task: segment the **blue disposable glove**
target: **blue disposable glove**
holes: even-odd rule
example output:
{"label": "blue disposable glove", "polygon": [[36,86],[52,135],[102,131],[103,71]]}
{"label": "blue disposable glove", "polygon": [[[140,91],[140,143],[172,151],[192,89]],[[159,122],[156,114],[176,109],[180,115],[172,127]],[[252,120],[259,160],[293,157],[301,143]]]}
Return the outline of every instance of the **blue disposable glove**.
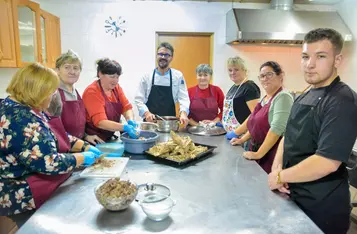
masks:
{"label": "blue disposable glove", "polygon": [[93,146],[89,146],[91,147],[88,149],[88,152],[91,152],[95,154],[96,158],[99,158],[101,154],[103,154],[99,149]]}
{"label": "blue disposable glove", "polygon": [[231,131],[227,133],[226,136],[227,140],[231,140],[233,138],[238,138],[238,134],[237,136],[234,131]]}
{"label": "blue disposable glove", "polygon": [[123,128],[124,132],[127,132],[131,138],[136,139],[139,137],[139,132],[132,126],[128,124],[125,124]]}
{"label": "blue disposable glove", "polygon": [[138,125],[135,120],[128,120],[127,123],[135,128],[139,127],[138,126]]}
{"label": "blue disposable glove", "polygon": [[222,127],[223,129],[223,124],[221,122],[217,122],[216,125],[218,127]]}
{"label": "blue disposable glove", "polygon": [[85,166],[89,166],[93,164],[96,160],[96,155],[92,152],[87,151],[85,152],[80,153],[84,156],[84,160],[83,165]]}

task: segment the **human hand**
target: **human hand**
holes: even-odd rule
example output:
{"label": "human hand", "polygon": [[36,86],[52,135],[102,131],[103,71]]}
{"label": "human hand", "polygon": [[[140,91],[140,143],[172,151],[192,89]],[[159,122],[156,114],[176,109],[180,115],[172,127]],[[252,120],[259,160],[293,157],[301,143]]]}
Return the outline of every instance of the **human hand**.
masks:
{"label": "human hand", "polygon": [[234,146],[237,145],[242,145],[244,142],[243,143],[242,139],[238,138],[233,138],[230,140],[230,144]]}
{"label": "human hand", "polygon": [[247,159],[251,160],[255,160],[260,159],[259,154],[256,152],[251,151],[247,151],[243,153],[243,157],[245,157]]}
{"label": "human hand", "polygon": [[237,136],[234,131],[231,131],[227,133],[226,136],[227,140],[231,140],[233,138],[238,138],[238,134]]}
{"label": "human hand", "polygon": [[135,120],[128,120],[127,123],[135,128],[139,127],[138,126],[138,125]]}
{"label": "human hand", "polygon": [[125,124],[123,128],[124,132],[127,132],[131,138],[136,139],[139,137],[139,132],[132,126],[128,124]]}
{"label": "human hand", "polygon": [[87,152],[91,152],[95,154],[96,158],[99,158],[101,154],[103,154],[99,149],[94,146],[90,146]]}
{"label": "human hand", "polygon": [[180,117],[180,123],[182,126],[183,124],[185,128],[188,124],[189,120],[187,116],[186,112],[181,112]]}
{"label": "human hand", "polygon": [[278,183],[278,174],[282,171],[282,167],[280,163],[277,168],[268,175],[268,183],[271,190],[275,190],[278,189],[280,191],[284,185],[284,183]]}
{"label": "human hand", "polygon": [[83,156],[84,162],[83,160],[83,165],[85,166],[89,166],[95,163],[96,159],[96,154],[92,153],[94,152],[92,152],[86,151],[81,153]]}
{"label": "human hand", "polygon": [[146,112],[145,112],[144,116],[146,121],[149,122],[154,122],[156,118],[155,119],[155,115],[148,111]]}
{"label": "human hand", "polygon": [[96,135],[88,135],[83,139],[90,143],[94,145],[96,145],[98,143],[105,143],[101,138]]}

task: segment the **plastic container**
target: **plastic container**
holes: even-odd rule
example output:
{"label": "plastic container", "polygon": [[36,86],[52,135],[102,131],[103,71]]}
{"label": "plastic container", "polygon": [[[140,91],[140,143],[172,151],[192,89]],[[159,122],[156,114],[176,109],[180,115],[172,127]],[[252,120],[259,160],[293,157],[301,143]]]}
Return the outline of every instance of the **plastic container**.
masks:
{"label": "plastic container", "polygon": [[109,143],[97,144],[96,146],[99,150],[105,154],[107,154],[106,157],[121,157],[124,152],[124,147],[123,143],[119,142],[113,142]]}
{"label": "plastic container", "polygon": [[121,135],[121,139],[124,144],[124,150],[129,153],[136,154],[144,154],[144,152],[155,145],[159,137],[159,136],[156,132],[148,131],[140,131],[140,133],[139,137],[143,137],[146,139],[141,140],[137,139],[133,139],[129,137],[128,133],[124,133]]}
{"label": "plastic container", "polygon": [[143,211],[147,216],[150,219],[155,221],[159,221],[163,220],[168,217],[173,208],[176,204],[176,202],[171,198],[167,196],[159,194],[152,194],[154,195],[147,196],[144,200],[140,201],[139,202],[140,205]]}

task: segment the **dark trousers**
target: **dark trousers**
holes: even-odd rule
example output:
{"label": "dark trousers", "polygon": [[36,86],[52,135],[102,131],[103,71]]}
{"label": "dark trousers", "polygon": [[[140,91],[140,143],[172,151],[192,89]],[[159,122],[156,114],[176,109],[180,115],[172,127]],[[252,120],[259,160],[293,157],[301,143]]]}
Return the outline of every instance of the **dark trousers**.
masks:
{"label": "dark trousers", "polygon": [[349,229],[350,225],[350,212],[346,211],[347,212],[335,212],[333,209],[329,210],[321,211],[323,210],[313,210],[315,211],[305,210],[301,205],[297,204],[313,222],[326,234],[346,234]]}

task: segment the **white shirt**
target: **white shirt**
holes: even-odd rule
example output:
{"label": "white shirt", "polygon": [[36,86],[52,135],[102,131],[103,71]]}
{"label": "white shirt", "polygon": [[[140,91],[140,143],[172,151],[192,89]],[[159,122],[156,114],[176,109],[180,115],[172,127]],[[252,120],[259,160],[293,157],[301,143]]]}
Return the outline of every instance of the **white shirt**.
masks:
{"label": "white shirt", "polygon": [[[138,109],[140,117],[144,117],[144,113],[149,110],[146,104],[148,100],[149,95],[151,91],[152,83],[152,75],[155,70],[155,74],[154,83],[155,85],[164,86],[170,86],[170,75],[169,70],[163,75],[155,69],[150,73],[143,76],[141,80],[139,88],[138,93],[135,97],[134,101]],[[179,102],[180,106],[180,112],[185,111],[188,116],[189,112],[190,101],[187,89],[186,83],[183,76],[182,72],[172,68],[170,68],[172,73],[172,90],[173,98],[175,103]]]}

